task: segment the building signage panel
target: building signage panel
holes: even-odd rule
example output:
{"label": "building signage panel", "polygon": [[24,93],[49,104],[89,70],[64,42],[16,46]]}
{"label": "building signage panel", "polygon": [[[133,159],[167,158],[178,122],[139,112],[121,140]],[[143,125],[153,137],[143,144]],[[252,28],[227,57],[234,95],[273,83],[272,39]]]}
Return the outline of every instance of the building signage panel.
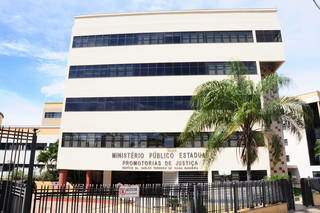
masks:
{"label": "building signage panel", "polygon": [[133,151],[121,150],[111,150],[111,155],[112,161],[110,162],[116,163],[113,165],[119,165],[119,168],[113,168],[113,170],[143,171],[194,171],[204,170],[204,150],[195,149],[194,151],[189,149],[131,149]]}
{"label": "building signage panel", "polygon": [[[218,153],[214,161],[208,168],[204,163],[205,149],[203,148],[120,148],[66,148],[62,147],[59,151],[58,169],[71,169],[76,168],[80,170],[94,170],[117,171],[164,171],[168,172],[183,171],[204,171],[209,169],[223,171],[228,174],[232,170],[245,170],[245,166],[241,164],[238,153],[237,148],[225,148]],[[252,165],[253,169],[268,169],[268,164],[264,164],[270,159],[266,147],[259,147],[258,150],[259,161]]]}
{"label": "building signage panel", "polygon": [[120,199],[121,198],[134,198],[139,197],[139,186],[137,185],[121,185],[118,189]]}

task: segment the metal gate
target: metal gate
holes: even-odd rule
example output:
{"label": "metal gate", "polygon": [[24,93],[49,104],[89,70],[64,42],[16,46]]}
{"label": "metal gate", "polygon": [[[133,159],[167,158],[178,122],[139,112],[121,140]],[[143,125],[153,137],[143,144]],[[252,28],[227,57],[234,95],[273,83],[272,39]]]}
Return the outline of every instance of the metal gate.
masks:
{"label": "metal gate", "polygon": [[303,205],[306,206],[314,206],[313,193],[315,191],[320,192],[320,178],[302,178],[300,181],[301,185],[301,189]]}
{"label": "metal gate", "polygon": [[37,140],[36,129],[8,128],[2,127],[0,130],[0,192],[0,213],[29,213],[32,199],[33,183],[33,171],[35,155],[36,142]]}

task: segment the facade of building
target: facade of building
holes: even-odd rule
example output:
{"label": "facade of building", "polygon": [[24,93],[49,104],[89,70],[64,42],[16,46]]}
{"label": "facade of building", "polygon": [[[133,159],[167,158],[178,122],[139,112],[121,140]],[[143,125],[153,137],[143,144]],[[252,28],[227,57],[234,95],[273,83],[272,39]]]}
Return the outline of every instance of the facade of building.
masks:
{"label": "facade of building", "polygon": [[[237,150],[234,146],[235,138],[229,141],[229,145],[220,152],[217,158],[209,168],[203,166],[203,155],[208,136],[205,132],[190,142],[184,147],[179,147],[177,138],[184,128],[191,113],[190,100],[197,86],[210,80],[219,80],[228,78],[229,66],[230,61],[241,61],[248,69],[249,78],[257,82],[270,73],[274,73],[284,61],[284,54],[279,22],[276,9],[244,9],[240,10],[202,10],[88,15],[76,17],[72,31],[72,43],[70,47],[68,62],[68,76],[65,83],[65,95],[61,125],[61,140],[58,157],[58,166],[61,184],[65,181],[70,170],[80,170],[86,172],[87,183],[165,183],[210,182],[219,176],[232,174],[240,179],[245,178],[245,167],[241,164]],[[281,165],[273,165],[268,148],[259,147],[259,159],[253,166],[253,176],[257,178],[279,172],[286,173],[286,163],[282,156]],[[283,129],[277,127],[280,135]]]}
{"label": "facade of building", "polygon": [[320,157],[315,155],[315,151],[314,150],[316,141],[320,139],[320,91],[316,91],[296,96],[301,100],[309,106],[313,113],[313,121],[312,125],[307,125],[305,129],[301,131],[302,138],[300,140],[289,132],[284,130],[285,144],[286,154],[289,174],[295,179],[298,180],[301,178],[314,177],[320,177]]}
{"label": "facade of building", "polygon": [[0,112],[0,127],[2,124],[2,120],[3,122],[4,117],[3,113]]}
{"label": "facade of building", "polygon": [[[25,125],[23,126],[9,126],[10,128],[15,129],[20,129],[24,131],[33,131],[33,129],[37,129],[37,137],[36,152],[35,165],[34,170],[36,175],[40,175],[40,170],[45,166],[41,163],[37,162],[37,156],[40,152],[42,150],[49,146],[50,143],[53,143],[59,140],[61,134],[60,131],[60,124],[62,108],[62,103],[45,103],[43,113],[41,124],[36,126]],[[16,149],[11,148],[13,145],[9,138],[8,142],[3,140],[0,146],[0,170],[9,171],[11,167],[10,160],[14,159],[14,155],[18,155]],[[28,164],[30,155],[29,151],[31,148],[30,144],[20,144],[21,146],[17,148],[19,151],[20,149],[19,160],[16,156],[16,161],[21,167],[20,171],[24,171],[27,172],[27,170],[22,168],[23,164]],[[17,168],[17,166],[14,167]]]}

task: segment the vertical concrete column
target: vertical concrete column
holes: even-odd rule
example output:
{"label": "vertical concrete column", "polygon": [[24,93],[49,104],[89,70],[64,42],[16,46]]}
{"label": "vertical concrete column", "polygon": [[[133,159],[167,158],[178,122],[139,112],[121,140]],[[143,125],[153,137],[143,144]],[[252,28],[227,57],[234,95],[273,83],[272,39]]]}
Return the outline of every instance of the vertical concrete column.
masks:
{"label": "vertical concrete column", "polygon": [[[273,121],[270,127],[270,128],[273,132],[273,133],[277,135],[281,141],[281,149],[279,162],[275,160],[275,151],[271,141],[268,141],[269,156],[270,174],[268,171],[268,174],[273,175],[286,175],[288,174],[288,170],[286,158],[286,152],[284,144],[284,137],[282,123],[280,122]],[[273,68],[267,64],[262,65],[261,63],[260,65],[261,79],[263,79],[274,72]],[[274,91],[268,93],[270,94],[266,94],[263,98],[263,103],[269,102],[275,99],[279,98],[279,94],[278,90]]]}
{"label": "vertical concrete column", "polygon": [[212,171],[210,170],[208,170],[208,183],[211,184],[212,182]]}
{"label": "vertical concrete column", "polygon": [[92,171],[88,170],[87,172],[86,170],[86,189],[88,190],[89,189],[92,182]]}
{"label": "vertical concrete column", "polygon": [[66,170],[59,170],[59,186],[65,186],[67,181],[67,177],[68,171]]}
{"label": "vertical concrete column", "polygon": [[103,184],[106,185],[111,185],[112,179],[112,172],[110,171],[103,171]]}

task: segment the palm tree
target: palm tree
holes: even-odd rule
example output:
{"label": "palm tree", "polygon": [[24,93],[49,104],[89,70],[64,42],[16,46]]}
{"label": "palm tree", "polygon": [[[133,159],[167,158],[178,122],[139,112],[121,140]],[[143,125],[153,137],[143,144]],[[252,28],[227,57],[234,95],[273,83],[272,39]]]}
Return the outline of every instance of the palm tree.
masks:
{"label": "palm tree", "polygon": [[46,169],[50,172],[51,171],[52,173],[52,168],[53,164],[57,161],[58,145],[58,139],[55,143],[51,143],[46,149],[41,151],[37,157],[37,161],[41,163],[44,163]]}
{"label": "palm tree", "polygon": [[205,164],[209,167],[219,151],[230,138],[236,134],[239,134],[237,145],[240,154],[241,162],[246,165],[247,173],[247,180],[251,180],[251,166],[258,158],[258,146],[266,146],[271,145],[274,155],[275,160],[279,162],[281,151],[281,138],[273,132],[271,128],[274,122],[282,122],[284,127],[301,139],[301,134],[299,130],[304,127],[304,111],[302,108],[302,102],[295,98],[289,97],[275,98],[269,101],[264,101],[265,96],[276,93],[279,88],[289,83],[288,79],[271,73],[258,83],[255,83],[244,74],[248,72],[245,66],[239,62],[234,62],[230,64],[231,78],[219,81],[215,80],[205,83],[197,88],[192,99],[192,106],[194,111],[187,123],[184,131],[180,136],[180,140],[182,144],[204,131],[213,130],[209,137],[205,155]]}

